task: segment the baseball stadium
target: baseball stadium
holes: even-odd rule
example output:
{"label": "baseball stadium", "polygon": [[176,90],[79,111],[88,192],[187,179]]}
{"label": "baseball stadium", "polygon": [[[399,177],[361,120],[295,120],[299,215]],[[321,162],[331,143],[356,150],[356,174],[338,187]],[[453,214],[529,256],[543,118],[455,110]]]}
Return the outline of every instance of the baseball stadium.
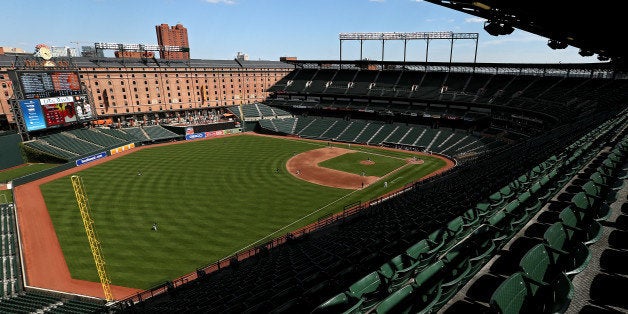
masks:
{"label": "baseball stadium", "polygon": [[[94,43],[94,56],[51,56],[49,46],[37,45],[35,55],[0,54],[0,107],[0,228],[1,236],[0,313],[618,313],[628,311],[625,295],[628,253],[628,72],[623,44],[592,34],[609,26],[604,22],[585,28],[577,17],[604,16],[609,8],[581,8],[570,20],[517,1],[512,3],[426,0],[436,5],[486,19],[484,29],[492,36],[507,36],[516,28],[547,38],[550,49],[577,47],[583,56],[598,55],[599,62],[546,64],[453,62],[406,61],[405,46],[408,41],[445,41],[475,41],[477,53],[478,34],[450,32],[394,33],[340,33],[340,57],[335,60],[299,60],[292,58],[270,61],[190,59],[187,38],[179,46],[166,43],[155,46]],[[343,60],[343,42],[381,42],[382,60]],[[401,41],[404,45],[403,61],[383,60],[387,41]],[[186,30],[179,24],[171,29],[157,25],[159,41],[161,32]],[[101,50],[116,50],[116,58],[97,55]]]}

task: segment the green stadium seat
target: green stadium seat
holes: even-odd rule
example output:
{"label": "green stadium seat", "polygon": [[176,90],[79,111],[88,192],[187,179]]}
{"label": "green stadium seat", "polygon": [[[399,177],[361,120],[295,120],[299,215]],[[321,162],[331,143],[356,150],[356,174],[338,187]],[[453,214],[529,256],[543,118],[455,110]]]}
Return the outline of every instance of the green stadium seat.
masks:
{"label": "green stadium seat", "polygon": [[408,285],[398,290],[383,300],[375,309],[375,313],[410,313],[414,306],[413,299],[417,299],[418,297],[415,291],[412,286]]}
{"label": "green stadium seat", "polygon": [[461,217],[462,217],[464,225],[463,226],[464,229],[470,230],[476,227],[480,224],[480,216],[478,213],[476,208],[471,208],[464,212]]}
{"label": "green stadium seat", "polygon": [[525,188],[521,182],[517,179],[515,180],[510,182],[507,187],[514,193],[515,193],[523,188]]}
{"label": "green stadium seat", "polygon": [[572,276],[581,272],[590,263],[591,253],[589,250],[584,244],[573,237],[573,233],[570,233],[560,222],[556,222],[549,227],[544,234],[543,238],[547,248],[553,255],[551,256],[556,263],[561,265],[564,272],[567,276]]}
{"label": "green stadium seat", "polygon": [[510,238],[515,232],[509,219],[504,211],[499,211],[492,216],[486,221],[494,233],[494,240],[497,246],[499,247],[510,239]]}
{"label": "green stadium seat", "polygon": [[380,299],[389,294],[388,288],[389,280],[379,272],[375,271],[365,276],[350,286],[348,290],[351,296],[362,299],[359,305],[360,310],[367,310],[377,303]]}
{"label": "green stadium seat", "polygon": [[583,242],[585,245],[589,245],[598,241],[602,235],[602,225],[597,221],[589,218],[581,211],[575,211],[569,206],[563,209],[559,215],[560,220],[564,226],[569,232],[573,233],[573,237],[579,241]]}
{"label": "green stadium seat", "polygon": [[514,200],[505,207],[503,211],[509,216],[508,219],[510,220],[511,228],[515,231],[520,229],[529,219],[528,214],[524,208],[523,208],[518,200]]}
{"label": "green stadium seat", "polygon": [[520,176],[517,180],[521,186],[522,188],[527,189],[530,185],[531,182],[529,177],[528,176],[524,174],[525,175]]}
{"label": "green stadium seat", "polygon": [[474,251],[469,253],[470,259],[469,258],[471,268],[467,279],[469,279],[479,271],[493,255],[497,248],[494,237],[494,231],[487,225],[481,225],[465,240]]}
{"label": "green stadium seat", "polygon": [[405,254],[411,258],[416,261],[430,261],[428,262],[424,262],[426,267],[431,262],[435,256],[433,248],[429,245],[428,241],[424,239],[418,242],[406,250]]}
{"label": "green stadium seat", "polygon": [[405,284],[411,278],[430,264],[436,259],[441,247],[434,243],[432,243],[426,239],[423,239],[409,248],[405,252],[394,257],[389,261],[385,263],[380,267],[379,272],[389,280],[390,290],[394,290]]}
{"label": "green stadium seat", "polygon": [[[502,198],[507,199],[505,200],[512,198],[514,194],[515,193],[511,187],[511,186],[508,185],[500,189],[499,193],[502,195]],[[514,181],[517,182],[519,181]]]}
{"label": "green stadium seat", "polygon": [[321,304],[311,312],[320,314],[325,313],[350,313],[358,310],[364,300],[351,295],[346,292],[342,292],[334,296]]}
{"label": "green stadium seat", "polygon": [[427,240],[431,247],[431,252],[437,253],[445,249],[447,244],[450,239],[450,234],[445,228],[441,228],[434,231],[428,235]]}
{"label": "green stadium seat", "polygon": [[483,219],[492,214],[492,208],[490,204],[488,203],[478,203],[475,208],[476,209],[479,216]]}
{"label": "green stadium seat", "polygon": [[560,267],[553,258],[553,254],[549,253],[544,244],[538,244],[527,252],[521,260],[519,264],[521,271],[527,279],[535,284],[530,286],[532,294],[542,297],[543,300],[548,301],[544,306],[543,313],[564,313],[573,297],[573,286],[569,278],[562,272]]}
{"label": "green stadium seat", "polygon": [[445,266],[443,261],[437,261],[429,266],[421,272],[414,278],[414,282],[401,288],[384,299],[375,309],[375,313],[426,313],[430,312],[434,305],[440,298],[441,292],[440,288],[443,280],[443,271]]}
{"label": "green stadium seat", "polygon": [[589,215],[594,219],[599,221],[603,221],[607,220],[611,213],[611,210],[609,206],[601,201],[596,201],[594,197],[589,196],[584,192],[579,192],[572,197],[571,202],[575,207],[574,209],[577,209],[583,211]]}
{"label": "green stadium seat", "polygon": [[[503,282],[499,286],[492,295],[489,302],[492,312],[505,314],[524,313],[563,313],[568,306],[573,296],[573,288],[570,281],[564,277],[556,281],[555,286],[546,286],[529,278],[522,272],[516,272],[510,276]],[[548,289],[539,289],[540,287]]]}
{"label": "green stadium seat", "polygon": [[493,293],[489,302],[491,308],[494,313],[508,314],[529,313],[534,313],[536,312],[534,296],[530,288],[529,289],[530,283],[526,282],[523,273],[518,272],[508,277],[504,282],[503,281]]}
{"label": "green stadium seat", "polygon": [[446,227],[446,231],[449,233],[447,241],[451,244],[451,243],[455,243],[466,235],[469,230],[464,228],[464,221],[462,217],[458,216],[453,219],[447,223]]}
{"label": "green stadium seat", "polygon": [[448,302],[466,282],[472,269],[470,259],[470,248],[468,243],[462,242],[450,249],[443,258],[445,265],[443,282],[441,284],[441,294],[438,301],[434,305],[433,309],[438,309]]}
{"label": "green stadium seat", "polygon": [[492,209],[495,209],[501,207],[505,200],[504,201],[503,195],[499,192],[495,192],[489,196],[490,205]]}

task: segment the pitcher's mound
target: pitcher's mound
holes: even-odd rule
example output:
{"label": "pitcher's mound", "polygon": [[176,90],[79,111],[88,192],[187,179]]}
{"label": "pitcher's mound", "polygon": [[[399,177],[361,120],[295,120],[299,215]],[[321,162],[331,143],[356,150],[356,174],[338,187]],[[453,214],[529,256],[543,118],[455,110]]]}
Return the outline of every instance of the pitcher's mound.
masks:
{"label": "pitcher's mound", "polygon": [[371,160],[364,160],[360,161],[360,164],[365,165],[371,165],[375,164],[375,162]]}

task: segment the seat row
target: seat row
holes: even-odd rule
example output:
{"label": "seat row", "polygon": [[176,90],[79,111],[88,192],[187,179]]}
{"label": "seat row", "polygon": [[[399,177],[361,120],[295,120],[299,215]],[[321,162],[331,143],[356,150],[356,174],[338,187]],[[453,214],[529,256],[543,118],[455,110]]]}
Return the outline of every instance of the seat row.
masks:
{"label": "seat row", "polygon": [[[588,181],[581,186],[581,190],[572,197],[570,202],[559,214],[560,220],[552,224],[543,235],[543,242],[537,244],[525,253],[519,264],[519,269],[502,282],[492,295],[490,301],[491,308],[499,313],[545,312],[562,313],[567,309],[574,294],[574,290],[571,279],[587,267],[591,258],[591,254],[587,246],[597,242],[602,234],[602,226],[600,222],[607,220],[611,214],[609,203],[614,201],[615,192],[622,188],[623,181],[627,178],[623,167],[628,151],[628,137],[624,137],[590,176]],[[614,187],[608,184],[612,182],[618,182]]]}

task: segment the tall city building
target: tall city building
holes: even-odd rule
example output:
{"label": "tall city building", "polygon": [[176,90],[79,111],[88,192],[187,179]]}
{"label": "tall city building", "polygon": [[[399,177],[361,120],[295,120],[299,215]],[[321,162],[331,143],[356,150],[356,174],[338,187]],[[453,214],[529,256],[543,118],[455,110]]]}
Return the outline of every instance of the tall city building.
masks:
{"label": "tall city building", "polygon": [[183,51],[170,51],[166,48],[160,50],[160,59],[167,59],[186,60],[190,59],[189,52],[189,46],[187,30],[181,23],[171,27],[167,24],[156,25],[156,31],[158,44],[163,47],[166,46],[176,46],[181,47]]}

